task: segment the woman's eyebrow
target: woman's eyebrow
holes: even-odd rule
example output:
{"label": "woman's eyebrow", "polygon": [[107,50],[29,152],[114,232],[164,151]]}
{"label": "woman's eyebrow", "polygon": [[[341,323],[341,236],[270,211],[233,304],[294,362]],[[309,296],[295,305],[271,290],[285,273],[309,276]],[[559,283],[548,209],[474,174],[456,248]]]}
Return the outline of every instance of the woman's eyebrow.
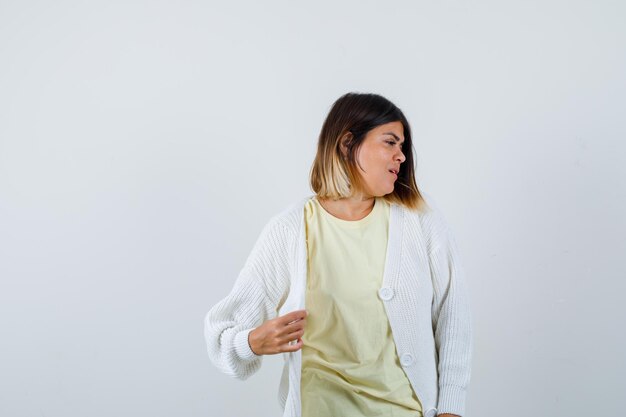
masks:
{"label": "woman's eyebrow", "polygon": [[394,137],[396,141],[400,141],[401,144],[402,142],[403,144],[404,140],[400,140],[400,139],[397,135],[392,132],[386,132],[382,134],[386,135],[390,135]]}

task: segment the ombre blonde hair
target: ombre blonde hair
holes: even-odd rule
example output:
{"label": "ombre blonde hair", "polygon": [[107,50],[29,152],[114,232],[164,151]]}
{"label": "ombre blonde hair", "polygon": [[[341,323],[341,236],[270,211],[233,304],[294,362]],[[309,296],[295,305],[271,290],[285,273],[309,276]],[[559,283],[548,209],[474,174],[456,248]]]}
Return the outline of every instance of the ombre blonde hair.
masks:
{"label": "ombre blonde hair", "polygon": [[[404,129],[404,139],[403,150],[406,160],[402,163],[393,192],[384,196],[385,200],[419,211],[427,210],[428,206],[419,190],[415,181],[415,171],[411,133],[409,123],[400,109],[387,99],[377,94],[347,93],[336,100],[325,120],[319,136],[317,153],[310,172],[310,185],[318,198],[340,199],[362,193],[364,186],[358,168],[357,155],[360,147],[369,131],[383,124],[400,121]],[[343,140],[347,151],[345,155],[341,149]]]}

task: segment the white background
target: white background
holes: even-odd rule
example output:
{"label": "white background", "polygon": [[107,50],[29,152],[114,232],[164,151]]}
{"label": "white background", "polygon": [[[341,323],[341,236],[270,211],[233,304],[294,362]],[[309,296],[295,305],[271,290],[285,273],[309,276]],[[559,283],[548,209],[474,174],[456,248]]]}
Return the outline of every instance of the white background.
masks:
{"label": "white background", "polygon": [[129,1],[71,2],[0,1],[0,415],[62,417],[105,416],[279,416],[277,394],[281,357],[265,357],[263,369],[243,383],[221,374],[208,360],[203,333],[204,313],[228,293],[265,221],[292,202],[309,194],[308,177],[321,125],[333,101],[348,91],[380,93],[402,108],[413,127],[418,185],[437,199],[455,233],[469,282],[475,329],[475,350],[467,406],[467,417],[616,416],[623,412],[623,378],[626,373],[624,322],[626,231],[626,121],[626,5],[619,1],[543,1],[530,1],[292,2]]}

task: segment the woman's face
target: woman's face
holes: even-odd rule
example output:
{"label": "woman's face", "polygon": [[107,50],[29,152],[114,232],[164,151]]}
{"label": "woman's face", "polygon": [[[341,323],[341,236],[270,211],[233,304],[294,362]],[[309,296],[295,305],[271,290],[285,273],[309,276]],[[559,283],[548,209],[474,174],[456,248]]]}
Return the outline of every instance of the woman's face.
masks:
{"label": "woman's face", "polygon": [[399,121],[394,121],[377,127],[368,132],[359,150],[357,157],[361,167],[356,166],[362,177],[365,189],[364,192],[370,196],[375,196],[379,197],[393,192],[394,188],[394,184],[398,177],[397,174],[400,169],[400,165],[407,159],[401,149],[404,141],[403,130],[403,124]]}

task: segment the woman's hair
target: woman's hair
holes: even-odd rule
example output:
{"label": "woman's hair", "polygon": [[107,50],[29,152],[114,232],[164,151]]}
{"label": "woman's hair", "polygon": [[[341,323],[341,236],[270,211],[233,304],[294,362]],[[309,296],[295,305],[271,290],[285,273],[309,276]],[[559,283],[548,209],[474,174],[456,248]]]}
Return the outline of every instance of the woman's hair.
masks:
{"label": "woman's hair", "polygon": [[[403,152],[406,159],[401,165],[393,192],[383,197],[387,201],[397,203],[409,208],[421,211],[428,207],[416,184],[414,176],[415,170],[410,125],[400,109],[387,99],[377,94],[347,93],[336,100],[325,120],[320,133],[317,152],[310,174],[311,187],[319,198],[337,199],[351,196],[363,192],[363,186],[357,164],[358,151],[369,131],[383,124],[399,121],[403,124],[404,137]],[[347,155],[343,156],[341,149],[341,141],[346,135],[351,136],[346,144]]]}

